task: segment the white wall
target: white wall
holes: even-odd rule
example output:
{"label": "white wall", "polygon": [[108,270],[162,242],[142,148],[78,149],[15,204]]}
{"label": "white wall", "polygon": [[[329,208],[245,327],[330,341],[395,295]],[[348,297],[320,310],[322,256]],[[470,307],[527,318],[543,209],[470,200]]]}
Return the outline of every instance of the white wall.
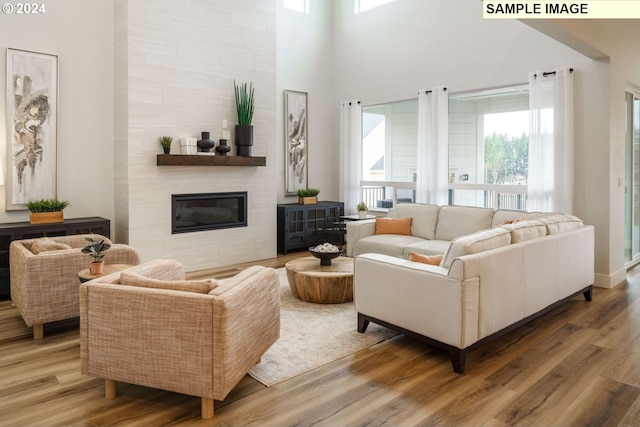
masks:
{"label": "white wall", "polygon": [[279,203],[294,203],[298,200],[293,196],[285,196],[285,151],[283,90],[294,90],[308,93],[308,186],[320,189],[319,200],[338,200],[338,170],[333,167],[334,153],[338,148],[333,132],[334,127],[333,114],[339,108],[333,95],[332,40],[332,2],[325,0],[310,0],[310,15],[283,8],[281,0],[277,0],[277,97],[276,136],[275,143],[277,147],[277,198]]}
{"label": "white wall", "polygon": [[[637,42],[640,37],[640,27],[637,20],[600,20],[585,22],[581,20],[565,20],[554,22],[561,30],[568,31],[568,35],[563,33],[556,28],[549,28],[563,42],[572,43],[571,37],[577,37],[579,41],[589,44],[587,48],[598,50],[609,57],[599,62],[609,65],[610,71],[604,79],[584,85],[582,89],[600,97],[599,102],[607,107],[606,114],[601,115],[593,111],[594,105],[587,102],[579,104],[595,121],[606,124],[606,133],[591,145],[588,152],[580,153],[591,167],[585,177],[590,187],[584,202],[587,211],[593,214],[594,222],[602,226],[596,229],[596,247],[604,247],[608,250],[596,254],[596,263],[597,281],[606,286],[613,286],[625,279],[626,272],[624,261],[625,186],[625,108],[624,101],[625,85],[630,84],[636,87],[640,84],[640,47]],[[584,135],[589,135],[591,122],[582,129],[576,128]]]}
{"label": "white wall", "polygon": [[[116,154],[119,162],[116,167],[118,237],[136,248],[144,259],[171,258],[181,261],[188,271],[272,257],[276,254],[276,155],[279,150],[276,140],[276,0],[245,1],[225,0],[158,1],[154,0],[116,0],[116,28],[126,28],[126,33],[118,33],[116,40],[116,104],[119,108],[116,132],[118,143]],[[250,167],[156,166],[156,155],[162,152],[157,138],[162,135],[172,136],[177,140],[182,137],[199,137],[202,131],[209,131],[213,140],[222,138],[222,121],[228,120],[232,144],[236,119],[233,80],[252,83],[255,89],[254,136],[253,156],[266,156],[267,167]],[[179,234],[171,234],[171,194],[219,192],[248,191],[248,227]],[[179,151],[175,141],[171,151]],[[236,155],[234,146],[230,155]]]}
{"label": "white wall", "polygon": [[[576,109],[576,148],[574,213],[596,227],[596,273],[607,279],[616,271],[616,266],[609,262],[608,215],[602,216],[599,212],[607,207],[598,194],[607,194],[610,181],[607,165],[602,165],[601,160],[608,158],[609,122],[609,68],[606,62],[592,60],[526,25],[516,20],[483,20],[482,15],[482,2],[475,0],[440,1],[398,0],[354,16],[352,1],[334,1],[334,68],[336,100],[360,99],[364,106],[415,97],[418,90],[444,85],[453,94],[473,90],[527,83],[529,71],[548,71],[560,66],[571,66],[575,69]],[[338,138],[338,116],[336,108],[334,138]],[[339,161],[336,153],[334,165]],[[622,159],[615,161],[623,166]],[[597,193],[604,186],[603,193]]]}
{"label": "white wall", "polygon": [[[6,92],[6,47],[58,55],[59,67],[58,110],[58,198],[70,201],[71,205],[65,211],[65,218],[92,216],[102,216],[113,220],[114,208],[114,166],[113,143],[114,139],[113,68],[113,0],[84,0],[81,5],[77,0],[57,0],[53,2],[45,2],[46,12],[39,15],[0,14],[0,100],[0,156],[5,174],[10,172],[11,159],[7,159],[6,148],[8,135],[5,106]],[[0,222],[28,221],[28,211],[5,211],[4,187],[0,189]]]}

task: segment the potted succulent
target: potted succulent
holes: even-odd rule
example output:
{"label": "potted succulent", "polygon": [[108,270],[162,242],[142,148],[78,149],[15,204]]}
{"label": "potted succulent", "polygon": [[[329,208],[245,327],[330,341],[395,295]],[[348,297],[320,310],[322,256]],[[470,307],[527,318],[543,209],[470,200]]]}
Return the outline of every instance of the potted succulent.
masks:
{"label": "potted succulent", "polygon": [[357,204],[356,208],[358,212],[358,215],[359,219],[365,219],[367,216],[368,210],[368,206],[362,201]]}
{"label": "potted succulent", "polygon": [[64,218],[63,211],[69,205],[69,201],[62,201],[55,198],[44,199],[28,201],[26,205],[30,212],[30,223],[35,224],[50,223],[63,222]]}
{"label": "potted succulent", "polygon": [[253,144],[253,131],[252,120],[254,109],[254,90],[251,81],[248,86],[246,82],[239,85],[234,81],[234,89],[238,123],[235,127],[235,141],[238,156],[251,156],[251,147]]}
{"label": "potted succulent", "polygon": [[173,139],[172,137],[168,136],[162,136],[158,138],[159,142],[163,148],[163,150],[164,154],[168,154],[170,153],[170,149]]}
{"label": "potted succulent", "polygon": [[319,194],[320,190],[313,188],[307,188],[305,189],[299,189],[296,193],[298,197],[298,204],[306,205],[311,204],[317,204],[318,202],[317,195]]}
{"label": "potted succulent", "polygon": [[94,260],[90,262],[89,267],[92,274],[101,274],[103,270],[104,264],[103,259],[107,250],[110,249],[111,245],[110,243],[106,242],[106,239],[97,240],[91,237],[84,237],[89,243],[88,245],[82,248],[81,252],[89,254]]}

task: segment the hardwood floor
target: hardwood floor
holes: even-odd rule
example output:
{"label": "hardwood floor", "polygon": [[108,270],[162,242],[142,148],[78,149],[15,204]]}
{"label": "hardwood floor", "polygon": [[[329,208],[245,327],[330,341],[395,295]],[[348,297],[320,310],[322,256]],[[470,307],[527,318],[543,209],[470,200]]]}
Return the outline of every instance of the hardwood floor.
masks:
{"label": "hardwood floor", "polygon": [[[144,426],[174,425],[187,426],[353,426],[357,425],[392,426],[640,426],[640,268],[628,272],[627,282],[612,289],[595,288],[593,302],[577,298],[469,355],[465,375],[453,374],[447,353],[403,336],[399,336],[310,372],[268,388],[246,376],[223,402],[215,402],[215,417],[209,420],[200,419],[200,398],[120,383],[116,400],[104,399],[104,381],[80,375],[78,321],[74,320],[45,325],[45,338],[36,343],[10,301],[0,301],[0,426],[96,426],[107,425]],[[189,277],[229,277],[251,263],[193,273]],[[264,261],[260,264],[278,267],[290,259],[307,254],[303,252]]]}

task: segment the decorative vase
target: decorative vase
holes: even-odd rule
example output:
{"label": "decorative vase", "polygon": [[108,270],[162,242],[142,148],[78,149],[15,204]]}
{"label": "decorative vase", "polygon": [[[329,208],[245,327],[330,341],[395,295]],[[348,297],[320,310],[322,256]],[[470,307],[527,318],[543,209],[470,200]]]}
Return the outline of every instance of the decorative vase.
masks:
{"label": "decorative vase", "polygon": [[365,219],[367,216],[368,212],[366,211],[358,211],[358,218],[361,219]]}
{"label": "decorative vase", "polygon": [[215,145],[214,141],[210,139],[210,132],[201,132],[201,135],[202,139],[197,141],[198,151],[201,152],[210,152],[210,149]]}
{"label": "decorative vase", "polygon": [[104,266],[104,261],[92,261],[94,262],[90,262],[89,267],[91,274],[94,275],[102,274]]}
{"label": "decorative vase", "polygon": [[224,156],[231,150],[231,147],[227,145],[227,140],[225,139],[221,139],[220,141],[220,145],[216,146],[215,150],[219,155]]}
{"label": "decorative vase", "polygon": [[163,150],[164,154],[170,154],[170,146],[163,146]]}
{"label": "decorative vase", "polygon": [[251,157],[251,147],[253,144],[253,125],[235,125],[235,144],[237,148],[237,155]]}

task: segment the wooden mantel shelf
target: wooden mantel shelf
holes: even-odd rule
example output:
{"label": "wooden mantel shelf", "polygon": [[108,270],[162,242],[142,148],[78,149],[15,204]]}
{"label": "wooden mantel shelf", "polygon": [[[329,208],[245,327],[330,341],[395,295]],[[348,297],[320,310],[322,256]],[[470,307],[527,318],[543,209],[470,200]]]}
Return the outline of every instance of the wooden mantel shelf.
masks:
{"label": "wooden mantel shelf", "polygon": [[157,166],[266,166],[266,157],[223,156],[217,155],[213,156],[209,155],[191,155],[169,154],[157,154]]}

